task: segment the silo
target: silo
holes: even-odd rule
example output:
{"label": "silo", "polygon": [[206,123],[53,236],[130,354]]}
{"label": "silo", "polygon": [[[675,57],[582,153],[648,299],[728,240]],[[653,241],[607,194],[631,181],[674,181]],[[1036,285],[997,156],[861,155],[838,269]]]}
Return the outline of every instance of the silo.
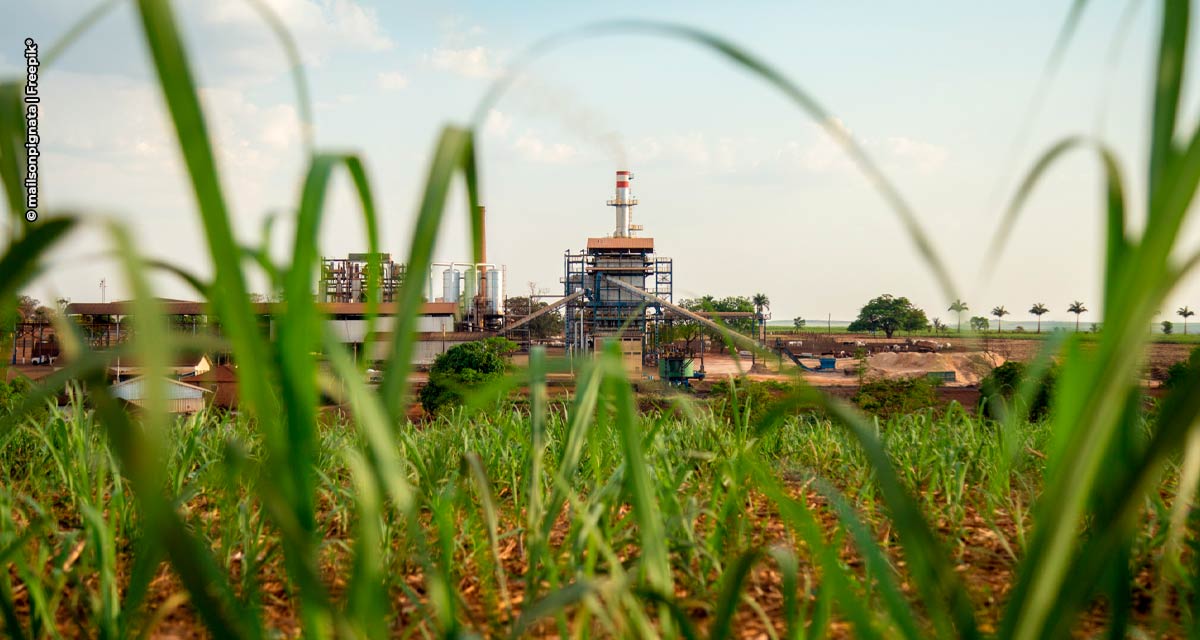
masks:
{"label": "silo", "polygon": [[478,281],[479,275],[477,266],[463,272],[463,293],[462,295],[464,303],[469,307],[474,305],[474,301],[478,291]]}
{"label": "silo", "polygon": [[457,269],[449,268],[443,272],[443,301],[456,303],[459,299],[459,294],[461,274]]}
{"label": "silo", "polygon": [[486,290],[487,294],[486,313],[492,315],[503,315],[503,272],[498,269],[492,269],[486,272]]}

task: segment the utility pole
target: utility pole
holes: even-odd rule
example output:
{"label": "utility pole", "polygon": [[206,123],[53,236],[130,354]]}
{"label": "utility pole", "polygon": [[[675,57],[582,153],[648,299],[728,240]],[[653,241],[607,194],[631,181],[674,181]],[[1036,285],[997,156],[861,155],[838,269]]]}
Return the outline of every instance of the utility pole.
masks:
{"label": "utility pole", "polygon": [[101,278],[99,285],[101,291],[102,297],[102,303],[106,303],[106,289],[107,285],[106,282],[106,278]]}

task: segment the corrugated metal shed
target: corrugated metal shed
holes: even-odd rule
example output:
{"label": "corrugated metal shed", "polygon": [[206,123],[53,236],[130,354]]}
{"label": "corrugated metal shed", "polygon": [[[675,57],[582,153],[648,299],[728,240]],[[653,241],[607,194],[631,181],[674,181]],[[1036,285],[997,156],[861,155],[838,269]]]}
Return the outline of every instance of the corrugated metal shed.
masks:
{"label": "corrugated metal shed", "polygon": [[[192,413],[202,409],[206,401],[206,395],[213,392],[203,388],[164,377],[167,410],[172,413]],[[115,397],[140,407],[144,406],[147,393],[147,379],[144,375],[116,384],[109,388],[110,393]]]}

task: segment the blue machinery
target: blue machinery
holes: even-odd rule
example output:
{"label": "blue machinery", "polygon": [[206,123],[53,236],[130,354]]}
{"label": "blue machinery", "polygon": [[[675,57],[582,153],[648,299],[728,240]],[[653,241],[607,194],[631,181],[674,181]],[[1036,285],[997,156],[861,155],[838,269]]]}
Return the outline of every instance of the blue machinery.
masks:
{"label": "blue machinery", "polygon": [[[775,345],[775,351],[788,358],[795,364],[803,370],[813,372],[831,372],[836,371],[836,357],[828,356],[815,357],[808,354],[799,354],[794,352],[777,337]],[[810,360],[816,359],[819,364],[817,367],[812,367],[804,363],[805,359]]]}

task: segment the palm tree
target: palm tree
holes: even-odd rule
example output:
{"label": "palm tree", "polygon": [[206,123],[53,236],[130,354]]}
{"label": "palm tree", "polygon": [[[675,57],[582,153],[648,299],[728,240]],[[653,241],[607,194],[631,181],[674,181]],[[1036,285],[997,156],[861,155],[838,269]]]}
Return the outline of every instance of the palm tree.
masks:
{"label": "palm tree", "polygon": [[1177,314],[1184,318],[1184,335],[1187,335],[1187,319],[1191,316],[1195,315],[1195,312],[1191,310],[1188,306],[1184,306],[1177,310]]}
{"label": "palm tree", "polygon": [[961,316],[962,312],[969,310],[968,304],[957,298],[948,308],[948,311],[955,312],[957,315],[957,331],[961,334]]}
{"label": "palm tree", "polygon": [[1036,303],[1030,308],[1029,312],[1033,315],[1037,316],[1037,333],[1040,333],[1040,317],[1048,312],[1048,308],[1042,303]]}
{"label": "palm tree", "polygon": [[998,335],[1002,330],[1002,317],[1011,313],[1007,311],[1004,306],[997,306],[992,309],[991,315],[998,317]]}
{"label": "palm tree", "polygon": [[1076,314],[1077,317],[1075,331],[1078,332],[1079,328],[1079,318],[1081,314],[1088,311],[1088,310],[1081,301],[1074,301],[1068,308],[1069,312]]}
{"label": "palm tree", "polygon": [[756,316],[762,328],[763,338],[764,342],[766,338],[764,317],[763,313],[764,309],[769,309],[770,303],[769,297],[764,293],[755,293],[752,298],[752,302],[756,309]]}

